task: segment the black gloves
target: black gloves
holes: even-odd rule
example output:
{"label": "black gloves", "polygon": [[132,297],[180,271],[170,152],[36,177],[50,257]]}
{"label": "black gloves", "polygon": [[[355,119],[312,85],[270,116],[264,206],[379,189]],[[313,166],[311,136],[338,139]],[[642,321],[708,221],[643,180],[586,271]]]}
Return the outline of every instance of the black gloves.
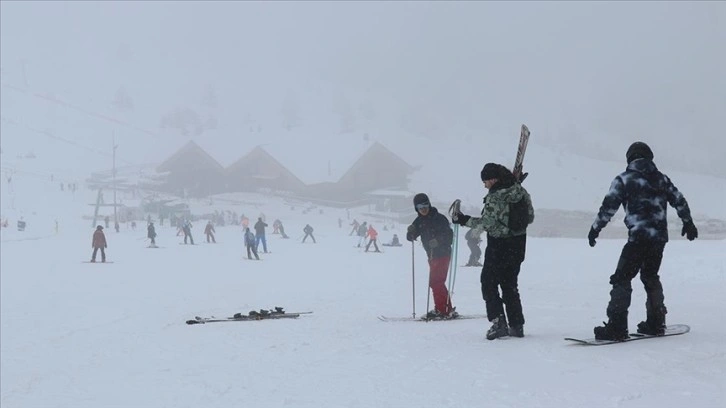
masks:
{"label": "black gloves", "polygon": [[685,235],[688,240],[692,241],[698,237],[698,231],[695,225],[691,219],[690,221],[686,222],[684,222],[681,234],[681,237]]}
{"label": "black gloves", "polygon": [[469,221],[471,217],[470,216],[459,213],[452,217],[452,222],[455,224],[462,225],[460,226],[465,226],[468,221]]}
{"label": "black gloves", "polygon": [[409,225],[408,229],[407,230],[406,239],[411,242],[413,242],[416,238],[416,229],[413,225]]}
{"label": "black gloves", "polygon": [[589,245],[593,248],[596,244],[596,239],[598,238],[599,234],[600,233],[593,228],[592,226],[588,234]]}

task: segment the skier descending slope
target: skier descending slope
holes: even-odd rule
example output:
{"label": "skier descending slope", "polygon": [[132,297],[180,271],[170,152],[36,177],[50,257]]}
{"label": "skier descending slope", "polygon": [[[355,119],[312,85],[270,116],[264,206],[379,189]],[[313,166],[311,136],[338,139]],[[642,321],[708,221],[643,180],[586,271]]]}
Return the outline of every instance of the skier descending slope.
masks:
{"label": "skier descending slope", "polygon": [[683,223],[682,233],[691,241],[698,237],[698,231],[692,220],[689,207],[685,198],[666,175],[658,171],[653,161],[654,155],[649,146],[642,142],[634,142],[626,152],[627,167],[624,172],[615,177],[588,234],[589,246],[594,247],[600,232],[607,224],[622,204],[626,212],[624,222],[628,230],[628,240],[623,249],[614,274],[610,277],[611,291],[611,298],[607,308],[608,323],[594,328],[595,338],[599,340],[622,340],[628,338],[628,309],[630,305],[632,289],[631,281],[639,273],[647,294],[646,307],[647,319],[638,325],[638,334],[662,335],[666,329],[665,322],[666,308],[664,304],[663,288],[658,274],[665,245],[668,240],[666,211],[668,203],[675,208]]}

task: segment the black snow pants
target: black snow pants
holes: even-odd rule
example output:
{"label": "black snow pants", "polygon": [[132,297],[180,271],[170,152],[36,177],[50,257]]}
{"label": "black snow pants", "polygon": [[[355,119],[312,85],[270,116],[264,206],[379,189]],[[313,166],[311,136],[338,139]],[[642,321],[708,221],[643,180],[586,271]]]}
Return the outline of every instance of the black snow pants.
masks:
{"label": "black snow pants", "polygon": [[487,237],[487,243],[480,281],[483,298],[486,304],[487,316],[490,321],[505,314],[504,308],[506,305],[506,316],[511,327],[525,324],[518,286],[518,278],[521,264],[524,260],[526,245],[526,235],[504,238]]}
{"label": "black snow pants", "polygon": [[647,322],[657,325],[665,324],[665,316],[667,312],[665,307],[663,290],[658,273],[662,260],[665,242],[627,242],[622,250],[615,273],[610,278],[610,283],[612,287],[610,294],[611,298],[607,308],[607,315],[611,323],[627,329],[627,322],[628,310],[631,302],[632,286],[631,281],[639,274],[647,295],[646,304]]}

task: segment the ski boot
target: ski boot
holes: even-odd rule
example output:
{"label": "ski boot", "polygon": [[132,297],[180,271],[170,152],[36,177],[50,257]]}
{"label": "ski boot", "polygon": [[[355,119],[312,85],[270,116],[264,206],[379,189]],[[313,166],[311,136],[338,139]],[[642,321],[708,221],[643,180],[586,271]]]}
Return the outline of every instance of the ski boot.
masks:
{"label": "ski boot", "polygon": [[492,321],[492,325],[490,329],[486,333],[486,338],[489,340],[493,340],[497,338],[509,336],[509,331],[507,325],[506,317],[503,315],[501,315],[493,320]]}
{"label": "ski boot", "polygon": [[594,335],[597,340],[606,340],[621,341],[626,339],[629,337],[628,334],[627,326],[623,327],[621,324],[620,327],[616,327],[616,325],[611,322],[603,322],[603,326],[598,326],[594,328]]}
{"label": "ski boot", "polygon": [[434,310],[428,312],[425,317],[422,318],[422,320],[441,320],[445,318],[445,315],[434,309]]}
{"label": "ski boot", "polygon": [[657,336],[663,336],[665,333],[666,324],[662,324],[656,323],[646,320],[647,321],[641,321],[637,326],[637,333],[641,334]]}
{"label": "ski boot", "polygon": [[524,334],[523,325],[515,325],[509,327],[509,336],[514,337],[523,338]]}

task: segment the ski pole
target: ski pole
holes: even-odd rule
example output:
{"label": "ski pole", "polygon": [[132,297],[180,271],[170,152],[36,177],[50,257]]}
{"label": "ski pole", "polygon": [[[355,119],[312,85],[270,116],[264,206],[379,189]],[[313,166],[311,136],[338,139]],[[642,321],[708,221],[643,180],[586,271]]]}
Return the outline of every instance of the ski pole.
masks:
{"label": "ski pole", "polygon": [[448,302],[451,302],[454,292],[454,288],[456,277],[457,266],[458,258],[458,227],[459,227],[456,223],[454,226],[454,238],[453,253],[450,259],[449,269],[448,296]]}
{"label": "ski pole", "polygon": [[426,309],[427,313],[426,318],[427,323],[430,320],[428,314],[429,309],[430,305],[430,300],[432,291],[430,286],[431,280],[431,268],[430,261],[431,263],[431,258],[429,258],[429,273],[427,285],[427,300]]}
{"label": "ski pole", "polygon": [[414,243],[415,242],[411,241],[412,249],[412,294],[413,304],[412,302],[413,308],[412,316],[415,320],[416,315],[415,310],[415,266],[414,247]]}
{"label": "ski pole", "polygon": [[459,227],[457,224],[456,229],[457,237],[455,243],[455,261],[453,267],[453,276],[451,290],[453,296],[457,274],[458,268],[458,245],[459,241],[458,236],[458,231]]}

